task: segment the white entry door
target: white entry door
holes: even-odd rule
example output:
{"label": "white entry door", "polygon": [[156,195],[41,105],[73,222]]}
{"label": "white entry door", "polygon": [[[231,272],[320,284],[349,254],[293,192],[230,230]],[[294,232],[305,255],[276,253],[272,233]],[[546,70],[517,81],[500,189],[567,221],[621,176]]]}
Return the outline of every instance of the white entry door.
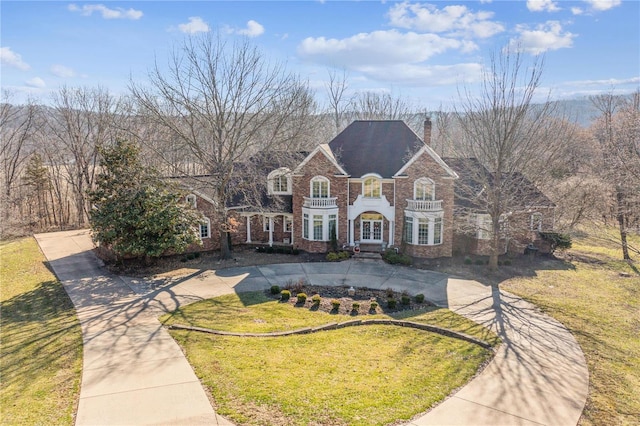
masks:
{"label": "white entry door", "polygon": [[361,214],[361,240],[363,243],[376,242],[382,242],[383,228],[383,216],[380,214]]}

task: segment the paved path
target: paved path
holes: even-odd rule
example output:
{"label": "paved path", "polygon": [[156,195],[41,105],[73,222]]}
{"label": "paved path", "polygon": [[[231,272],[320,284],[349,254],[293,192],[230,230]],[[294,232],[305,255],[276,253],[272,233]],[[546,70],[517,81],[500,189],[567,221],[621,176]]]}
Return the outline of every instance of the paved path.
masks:
{"label": "paved path", "polygon": [[156,319],[159,314],[195,301],[233,292],[265,289],[274,284],[305,278],[314,285],[350,285],[384,289],[390,287],[412,293],[424,293],[429,300],[455,311],[495,331],[504,341],[492,362],[475,379],[428,413],[411,421],[410,425],[576,425],[584,406],[588,390],[588,373],[583,355],[575,339],[562,325],[519,298],[473,281],[455,279],[435,272],[392,266],[376,261],[349,261],[337,263],[298,263],[236,268],[217,271],[198,271],[169,283],[162,283],[108,275],[91,253],[92,245],[86,230],[35,235],[37,240],[76,307],[83,331],[84,347],[84,366],[76,425],[111,424],[231,424],[214,412],[203,389],[179,348]]}

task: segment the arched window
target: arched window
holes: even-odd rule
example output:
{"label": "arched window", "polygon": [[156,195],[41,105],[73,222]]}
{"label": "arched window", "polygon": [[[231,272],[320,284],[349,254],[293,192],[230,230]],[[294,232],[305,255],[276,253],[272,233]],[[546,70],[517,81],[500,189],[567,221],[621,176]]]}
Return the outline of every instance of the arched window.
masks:
{"label": "arched window", "polygon": [[364,177],[363,184],[363,197],[368,198],[381,198],[381,179],[375,176]]}
{"label": "arched window", "polygon": [[321,176],[316,176],[311,180],[310,187],[310,192],[311,198],[329,198],[330,194],[330,183],[327,177]]}
{"label": "arched window", "polygon": [[289,168],[280,168],[269,173],[268,178],[268,194],[291,194],[291,176]]}
{"label": "arched window", "polygon": [[424,178],[417,179],[414,183],[414,200],[435,200],[435,184],[431,179],[423,177]]}

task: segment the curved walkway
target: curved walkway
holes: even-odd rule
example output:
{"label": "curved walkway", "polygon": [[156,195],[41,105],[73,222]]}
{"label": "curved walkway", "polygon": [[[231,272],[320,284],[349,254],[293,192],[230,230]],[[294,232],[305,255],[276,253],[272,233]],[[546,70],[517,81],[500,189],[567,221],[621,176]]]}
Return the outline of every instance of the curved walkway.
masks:
{"label": "curved walkway", "polygon": [[189,303],[227,293],[267,289],[272,285],[303,278],[315,285],[349,285],[385,289],[405,290],[412,294],[424,293],[426,298],[494,330],[504,340],[493,360],[476,378],[431,411],[408,423],[413,425],[575,425],[580,417],[588,393],[588,373],[581,349],[571,334],[559,323],[520,298],[474,281],[456,279],[439,273],[389,265],[380,262],[363,260],[334,263],[299,263],[236,268],[217,271],[198,271],[169,283],[161,283],[108,275],[91,252],[92,244],[87,231],[69,231],[35,235],[51,266],[64,286],[76,308],[83,332],[84,360],[80,399],[76,421],[76,425],[111,424],[131,425],[146,424],[232,424],[215,413],[201,385],[180,349],[157,320],[158,315]]}

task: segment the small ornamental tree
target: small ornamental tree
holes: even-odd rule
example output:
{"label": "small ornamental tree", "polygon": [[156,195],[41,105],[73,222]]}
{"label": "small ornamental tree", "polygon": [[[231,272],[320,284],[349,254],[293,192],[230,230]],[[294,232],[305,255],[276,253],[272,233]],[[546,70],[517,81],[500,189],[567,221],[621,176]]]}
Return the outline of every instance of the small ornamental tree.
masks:
{"label": "small ornamental tree", "polygon": [[158,257],[168,252],[181,253],[192,243],[200,243],[196,230],[203,219],[200,214],[181,201],[182,196],[177,189],[162,181],[154,170],[142,165],[139,158],[139,148],[131,142],[117,141],[114,146],[100,148],[101,170],[96,181],[96,189],[88,193],[92,207],[90,218],[94,241],[110,249],[119,257],[128,256],[145,259]]}

